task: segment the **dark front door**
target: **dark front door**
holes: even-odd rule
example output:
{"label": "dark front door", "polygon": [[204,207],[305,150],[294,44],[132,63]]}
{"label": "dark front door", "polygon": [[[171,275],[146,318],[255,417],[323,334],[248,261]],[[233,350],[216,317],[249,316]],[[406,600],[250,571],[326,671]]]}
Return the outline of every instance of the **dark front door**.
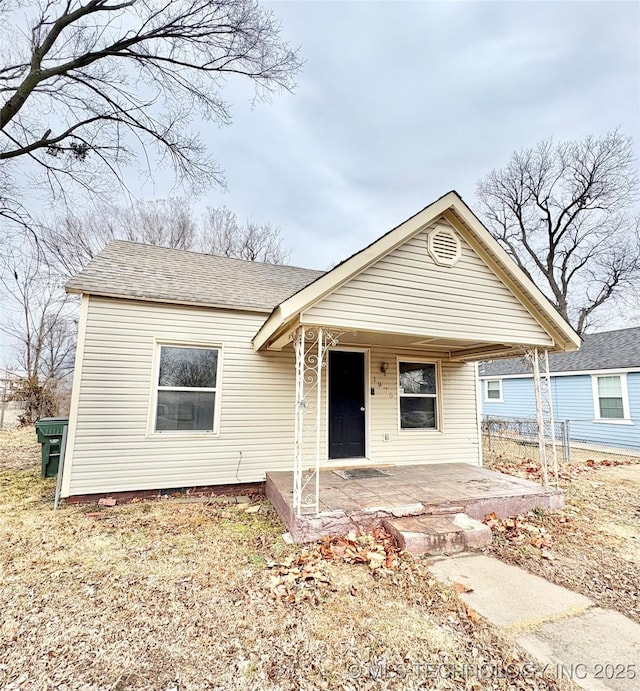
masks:
{"label": "dark front door", "polygon": [[329,384],[328,388],[329,406],[329,458],[338,458],[365,457],[365,360],[364,353],[344,351],[329,351]]}

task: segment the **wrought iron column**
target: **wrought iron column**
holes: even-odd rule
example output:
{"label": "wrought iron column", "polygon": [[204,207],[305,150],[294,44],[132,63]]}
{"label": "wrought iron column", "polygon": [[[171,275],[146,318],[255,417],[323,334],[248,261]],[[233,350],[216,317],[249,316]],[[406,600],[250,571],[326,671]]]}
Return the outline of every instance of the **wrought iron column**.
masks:
{"label": "wrought iron column", "polygon": [[309,327],[299,326],[294,335],[295,364],[296,380],[293,498],[296,515],[300,516],[304,513],[319,513],[321,449],[322,445],[321,433],[322,429],[321,420],[323,391],[322,387],[323,377],[322,372],[326,365],[326,354],[328,349],[338,344],[339,334],[332,333],[321,327]]}
{"label": "wrought iron column", "polygon": [[529,363],[532,369],[539,442],[539,449],[543,481],[544,485],[548,487],[549,481],[547,450],[547,425],[549,425],[549,436],[552,458],[552,465],[555,485],[558,486],[558,469],[557,446],[553,400],[548,352],[545,348],[542,359],[537,347],[525,352],[525,358]]}
{"label": "wrought iron column", "polygon": [[553,406],[553,395],[551,381],[549,362],[548,350],[545,349],[543,362],[544,366],[544,383],[542,387],[542,394],[543,414],[548,416],[550,428],[550,436],[552,456],[552,464],[555,486],[558,487],[559,483],[555,422]]}

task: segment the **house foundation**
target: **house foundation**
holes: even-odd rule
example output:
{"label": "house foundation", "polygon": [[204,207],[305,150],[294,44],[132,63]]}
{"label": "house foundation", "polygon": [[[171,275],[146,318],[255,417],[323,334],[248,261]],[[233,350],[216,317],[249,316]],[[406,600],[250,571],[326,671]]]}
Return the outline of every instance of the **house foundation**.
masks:
{"label": "house foundation", "polygon": [[432,516],[453,520],[456,515],[463,514],[479,522],[489,513],[494,512],[499,518],[525,513],[533,508],[558,509],[564,507],[564,497],[560,489],[546,488],[534,482],[463,463],[444,464],[388,466],[384,467],[385,474],[370,478],[345,479],[331,469],[324,469],[319,472],[320,510],[296,515],[293,494],[293,472],[269,472],[266,477],[265,492],[291,535],[296,542],[310,542],[329,535],[344,535],[354,529],[364,529],[406,517]]}

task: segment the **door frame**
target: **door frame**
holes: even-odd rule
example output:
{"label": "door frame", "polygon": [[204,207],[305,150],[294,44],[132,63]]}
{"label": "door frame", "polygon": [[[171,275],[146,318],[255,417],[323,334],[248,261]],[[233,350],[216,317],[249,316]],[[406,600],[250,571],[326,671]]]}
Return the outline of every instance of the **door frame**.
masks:
{"label": "door frame", "polygon": [[[347,465],[368,464],[370,461],[370,405],[371,401],[370,390],[370,348],[343,346],[338,345],[327,349],[327,362],[325,378],[325,386],[326,392],[325,401],[325,425],[326,463],[337,467]],[[364,431],[364,456],[360,457],[344,458],[330,458],[329,431],[330,396],[329,387],[330,378],[329,374],[330,362],[330,352],[333,351],[359,352],[363,354],[364,382],[364,402],[365,408]]]}

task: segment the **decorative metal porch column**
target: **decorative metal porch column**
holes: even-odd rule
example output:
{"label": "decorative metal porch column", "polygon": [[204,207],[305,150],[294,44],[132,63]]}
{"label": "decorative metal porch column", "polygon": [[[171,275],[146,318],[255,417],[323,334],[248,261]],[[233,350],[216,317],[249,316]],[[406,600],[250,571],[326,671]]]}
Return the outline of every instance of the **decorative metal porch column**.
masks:
{"label": "decorative metal porch column", "polygon": [[296,363],[296,385],[293,498],[296,515],[300,516],[304,513],[319,513],[319,481],[321,445],[321,418],[323,370],[326,366],[326,354],[328,349],[338,344],[339,334],[334,334],[321,327],[309,327],[299,326],[294,335],[294,344]]}
{"label": "decorative metal porch column", "polygon": [[[320,412],[322,389],[322,367],[323,361],[321,329],[309,329],[300,326],[294,335],[294,345],[296,360],[296,387],[295,420],[293,498],[296,515],[300,516],[304,509],[317,513],[319,509],[320,421]],[[312,468],[305,467],[312,464]]]}
{"label": "decorative metal porch column", "polygon": [[551,445],[552,465],[555,485],[558,486],[558,470],[557,449],[551,383],[549,366],[548,351],[545,349],[541,358],[539,349],[535,348],[525,352],[525,357],[532,369],[538,431],[538,440],[543,483],[546,488],[549,484],[549,476],[547,450],[547,424],[549,428],[548,437]]}

